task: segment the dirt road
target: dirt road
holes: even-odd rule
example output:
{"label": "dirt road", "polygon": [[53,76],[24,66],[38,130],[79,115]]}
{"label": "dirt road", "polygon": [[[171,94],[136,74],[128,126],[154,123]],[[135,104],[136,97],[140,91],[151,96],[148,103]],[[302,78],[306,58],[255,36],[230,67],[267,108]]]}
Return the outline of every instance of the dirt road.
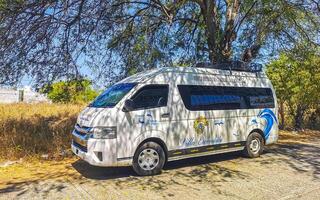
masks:
{"label": "dirt road", "polygon": [[154,177],[137,177],[129,167],[115,168],[106,168],[94,167],[76,159],[58,161],[34,162],[28,162],[0,168],[0,199],[92,199],[181,199],[185,200],[206,199],[320,199],[320,133],[296,134],[283,132],[277,145],[270,146],[260,158],[254,159],[243,158],[239,153],[233,153],[185,160],[169,163],[162,174]]}

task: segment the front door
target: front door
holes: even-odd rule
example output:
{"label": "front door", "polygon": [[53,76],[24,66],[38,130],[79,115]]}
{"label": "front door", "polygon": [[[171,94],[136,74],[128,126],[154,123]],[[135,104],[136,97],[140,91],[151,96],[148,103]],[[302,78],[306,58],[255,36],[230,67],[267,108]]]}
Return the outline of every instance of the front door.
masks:
{"label": "front door", "polygon": [[151,134],[156,132],[166,135],[169,121],[170,114],[167,106],[168,102],[168,93],[169,89],[168,85],[153,84],[151,85],[147,85],[141,88],[129,98],[133,101],[133,110],[124,114],[123,121],[120,123],[122,127],[120,127],[125,133],[118,137],[118,144],[120,145],[118,149],[118,157],[120,158],[126,156],[127,152],[131,152],[135,151],[134,147],[135,140],[140,137],[147,138],[151,136],[145,134]]}

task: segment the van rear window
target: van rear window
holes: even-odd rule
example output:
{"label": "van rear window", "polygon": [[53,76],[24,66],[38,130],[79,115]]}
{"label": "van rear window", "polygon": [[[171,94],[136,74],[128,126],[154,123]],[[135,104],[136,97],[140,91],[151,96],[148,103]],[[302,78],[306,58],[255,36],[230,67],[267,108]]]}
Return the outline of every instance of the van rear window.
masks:
{"label": "van rear window", "polygon": [[268,108],[274,108],[274,100],[272,90],[269,88],[236,87],[210,86],[184,85],[178,85],[179,91],[186,108],[189,110],[220,110],[243,109]]}

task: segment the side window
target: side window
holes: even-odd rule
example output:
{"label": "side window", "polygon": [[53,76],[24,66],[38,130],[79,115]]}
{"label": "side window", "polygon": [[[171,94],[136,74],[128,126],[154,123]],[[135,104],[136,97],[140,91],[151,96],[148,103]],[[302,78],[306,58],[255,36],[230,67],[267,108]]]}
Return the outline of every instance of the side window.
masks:
{"label": "side window", "polygon": [[238,109],[242,108],[245,103],[245,99],[229,90],[223,90],[225,89],[220,87],[206,86],[193,86],[179,85],[178,88],[182,98],[185,105],[188,110],[219,110]]}
{"label": "side window", "polygon": [[270,88],[255,88],[233,87],[211,86],[180,85],[178,87],[181,96],[186,108],[193,111],[198,110],[219,110],[242,109],[267,108],[274,108],[274,101],[272,92]]}
{"label": "side window", "polygon": [[258,88],[254,90],[253,90],[247,98],[249,99],[250,108],[273,108],[275,107],[273,95],[272,90],[269,88]]}
{"label": "side window", "polygon": [[136,110],[143,109],[160,107],[167,106],[168,96],[168,85],[147,85],[139,90],[138,92],[133,95],[131,99],[133,100],[134,104],[134,109]]}

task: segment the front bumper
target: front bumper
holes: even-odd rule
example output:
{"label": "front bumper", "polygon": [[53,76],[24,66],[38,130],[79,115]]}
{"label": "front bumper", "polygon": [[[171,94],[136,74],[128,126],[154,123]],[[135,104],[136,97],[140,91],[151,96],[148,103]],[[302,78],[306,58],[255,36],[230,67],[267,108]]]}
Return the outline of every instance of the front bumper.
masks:
{"label": "front bumper", "polygon": [[116,139],[95,139],[91,138],[87,139],[83,136],[82,135],[78,135],[74,130],[72,134],[73,135],[73,139],[72,141],[71,148],[74,154],[75,154],[79,157],[87,162],[92,165],[99,166],[116,166],[118,165],[117,158],[117,143]]}

